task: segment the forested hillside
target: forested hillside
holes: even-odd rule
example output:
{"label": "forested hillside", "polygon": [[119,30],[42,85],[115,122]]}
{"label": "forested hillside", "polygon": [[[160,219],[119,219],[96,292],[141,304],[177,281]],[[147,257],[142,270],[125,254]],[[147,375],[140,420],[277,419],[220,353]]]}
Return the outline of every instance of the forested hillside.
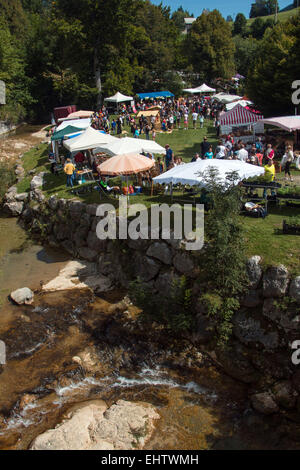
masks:
{"label": "forested hillside", "polygon": [[[168,88],[178,96],[184,87],[199,85],[200,81],[212,82],[216,77],[229,81],[234,73],[239,72],[247,77],[247,84],[239,92],[247,92],[265,113],[271,113],[277,105],[283,112],[291,112],[292,106],[286,101],[290,91],[292,81],[300,77],[299,44],[299,32],[300,16],[295,16],[286,23],[275,25],[273,21],[261,23],[258,17],[249,27],[241,14],[234,23],[226,22],[218,11],[204,12],[194,23],[187,36],[182,36],[182,18],[189,13],[181,8],[172,13],[168,7],[154,5],[148,0],[9,0],[0,0],[0,79],[5,81],[7,89],[7,105],[0,107],[0,119],[15,122],[24,119],[35,121],[49,120],[49,115],[54,106],[76,104],[81,108],[94,109],[101,104],[103,97],[119,91],[127,94]],[[277,93],[274,104],[273,92]]]}

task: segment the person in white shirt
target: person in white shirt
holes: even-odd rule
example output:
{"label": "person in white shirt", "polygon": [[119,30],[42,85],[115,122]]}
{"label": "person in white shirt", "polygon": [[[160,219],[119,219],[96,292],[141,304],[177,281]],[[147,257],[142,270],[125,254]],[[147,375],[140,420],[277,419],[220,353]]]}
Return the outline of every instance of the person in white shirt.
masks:
{"label": "person in white shirt", "polygon": [[194,129],[196,129],[196,125],[198,116],[198,113],[197,112],[193,112],[192,116],[193,124]]}
{"label": "person in white shirt", "polygon": [[227,150],[225,146],[224,147],[223,142],[224,141],[220,140],[215,152],[215,158],[218,159],[224,159],[226,158]]}
{"label": "person in white shirt", "polygon": [[245,149],[245,145],[243,144],[241,144],[241,147],[237,154],[237,157],[240,161],[247,162],[249,155],[248,151]]}

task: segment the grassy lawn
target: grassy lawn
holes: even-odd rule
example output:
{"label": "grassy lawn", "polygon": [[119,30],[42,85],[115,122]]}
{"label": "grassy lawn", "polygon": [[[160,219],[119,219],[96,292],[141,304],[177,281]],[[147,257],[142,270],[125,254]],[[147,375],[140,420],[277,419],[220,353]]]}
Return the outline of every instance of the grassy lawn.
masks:
{"label": "grassy lawn", "polygon": [[[261,255],[265,265],[284,263],[294,274],[300,274],[300,238],[296,235],[282,235],[282,221],[289,217],[300,215],[300,206],[293,208],[287,207],[283,201],[280,206],[275,207],[269,206],[269,216],[265,219],[258,219],[242,216],[241,219],[245,228],[247,243],[247,255]],[[46,144],[41,144],[25,154],[23,158],[23,164],[27,174],[24,180],[18,184],[18,192],[29,191],[32,175],[28,175],[28,171],[35,170],[35,175],[42,171],[48,172],[43,189],[46,196],[56,195],[62,198],[78,198],[84,202],[91,203],[108,202],[118,207],[118,200],[104,195],[100,196],[99,192],[94,190],[95,182],[76,187],[81,189],[86,188],[90,190],[76,197],[71,190],[66,188],[66,176],[62,173],[55,177],[50,172],[50,165],[48,161],[48,149]],[[168,142],[174,152],[175,156],[180,156],[184,161],[189,162],[195,153],[200,151],[200,145],[205,135],[215,148],[217,141],[216,134],[211,121],[206,121],[204,128],[193,130],[191,122],[189,131],[175,130],[171,134],[165,133],[157,133],[156,141],[164,147]],[[129,198],[131,203],[143,204],[148,208],[153,204],[170,203],[170,196],[161,194],[151,196],[151,191],[149,187],[143,189],[143,194]],[[173,203],[193,202],[193,199],[188,196],[175,192]],[[299,184],[300,171],[294,170],[293,174],[298,180],[295,184]],[[277,175],[277,179],[284,184],[284,173]],[[129,137],[131,132],[126,127]],[[120,178],[115,182],[120,185]]]}
{"label": "grassy lawn", "polygon": [[[289,19],[293,16],[297,14],[299,10],[299,8],[295,8],[291,10],[278,13],[278,20],[279,22],[283,22]],[[272,15],[261,17],[264,21],[271,19],[273,20],[275,17],[274,13],[273,15]],[[247,20],[248,26],[252,25],[251,24],[255,19],[256,18],[251,18]]]}

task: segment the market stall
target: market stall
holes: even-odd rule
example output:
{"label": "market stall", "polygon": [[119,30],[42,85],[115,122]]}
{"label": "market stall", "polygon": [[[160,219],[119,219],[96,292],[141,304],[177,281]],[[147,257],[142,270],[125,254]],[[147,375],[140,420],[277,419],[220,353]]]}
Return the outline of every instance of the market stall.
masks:
{"label": "market stall", "polygon": [[151,140],[126,137],[125,138],[117,139],[114,141],[107,144],[103,144],[94,150],[94,153],[105,152],[107,155],[112,156],[134,153],[133,152],[139,153],[144,152],[148,152],[152,154],[165,154],[165,148],[161,146],[156,142]]}
{"label": "market stall", "polygon": [[220,134],[225,135],[233,132],[233,130],[240,132],[240,133],[252,135],[252,128],[255,123],[255,130],[256,134],[264,132],[263,116],[257,113],[252,112],[238,103],[233,109],[225,113],[221,114],[220,119],[220,127],[221,125]]}

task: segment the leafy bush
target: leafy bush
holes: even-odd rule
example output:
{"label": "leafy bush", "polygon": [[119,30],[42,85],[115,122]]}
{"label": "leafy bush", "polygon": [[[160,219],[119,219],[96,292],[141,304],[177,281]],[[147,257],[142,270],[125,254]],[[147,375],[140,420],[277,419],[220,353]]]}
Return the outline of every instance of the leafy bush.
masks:
{"label": "leafy bush", "polygon": [[194,315],[193,317],[192,300],[192,295],[191,291],[188,287],[186,278],[182,276],[179,281],[174,281],[171,287],[170,296],[153,296],[152,290],[139,279],[130,283],[129,294],[134,303],[143,310],[142,318],[146,321],[156,322],[163,325],[168,329],[174,332],[181,332],[190,330],[193,325]]}

